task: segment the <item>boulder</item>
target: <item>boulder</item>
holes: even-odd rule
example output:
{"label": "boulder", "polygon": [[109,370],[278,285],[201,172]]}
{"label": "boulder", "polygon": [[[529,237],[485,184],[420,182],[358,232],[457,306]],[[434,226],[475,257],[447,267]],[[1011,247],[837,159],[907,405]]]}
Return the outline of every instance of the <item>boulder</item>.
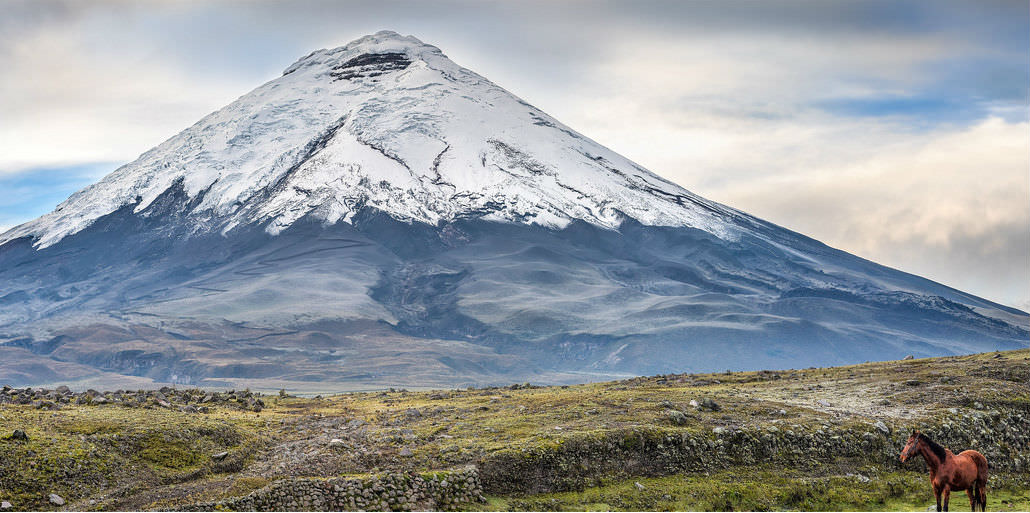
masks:
{"label": "boulder", "polygon": [[65,500],[60,496],[56,494],[51,493],[48,498],[49,502],[54,505],[58,506],[62,506],[65,504]]}
{"label": "boulder", "polygon": [[19,429],[15,429],[9,438],[12,440],[24,441],[28,441],[30,439],[24,431]]}
{"label": "boulder", "polygon": [[686,415],[680,411],[671,409],[666,411],[666,415],[671,422],[676,425],[683,425],[687,423],[688,419]]}

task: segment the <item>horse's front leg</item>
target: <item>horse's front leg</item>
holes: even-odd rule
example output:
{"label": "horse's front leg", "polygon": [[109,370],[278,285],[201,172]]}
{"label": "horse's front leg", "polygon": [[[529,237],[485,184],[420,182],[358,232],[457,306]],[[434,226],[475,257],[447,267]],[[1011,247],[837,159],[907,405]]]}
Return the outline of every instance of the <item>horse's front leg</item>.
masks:
{"label": "horse's front leg", "polygon": [[943,496],[943,512],[949,512],[950,485],[945,485],[942,492]]}
{"label": "horse's front leg", "polygon": [[936,500],[936,511],[941,513],[942,509],[941,494],[941,489],[934,484],[933,490]]}
{"label": "horse's front leg", "polygon": [[975,491],[975,485],[965,489],[970,502],[971,512],[977,511],[977,501]]}

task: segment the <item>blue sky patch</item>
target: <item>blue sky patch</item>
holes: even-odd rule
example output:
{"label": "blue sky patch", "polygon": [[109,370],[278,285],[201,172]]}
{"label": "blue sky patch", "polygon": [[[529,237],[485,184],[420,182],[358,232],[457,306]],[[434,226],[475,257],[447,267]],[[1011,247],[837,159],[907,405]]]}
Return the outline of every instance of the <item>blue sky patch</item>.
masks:
{"label": "blue sky patch", "polygon": [[12,226],[26,222],[51,211],[74,192],[96,181],[103,176],[117,168],[121,164],[105,162],[56,167],[42,167],[6,174],[0,173],[0,226]]}

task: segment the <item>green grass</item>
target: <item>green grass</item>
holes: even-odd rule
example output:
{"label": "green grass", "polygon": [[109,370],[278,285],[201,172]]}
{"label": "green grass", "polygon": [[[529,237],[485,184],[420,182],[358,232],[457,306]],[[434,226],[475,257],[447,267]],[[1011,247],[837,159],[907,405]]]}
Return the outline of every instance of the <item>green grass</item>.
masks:
{"label": "green grass", "polygon": [[189,415],[164,410],[127,408],[116,406],[68,406],[58,411],[40,411],[27,406],[2,405],[0,409],[0,433],[10,433],[15,429],[23,429],[29,437],[28,441],[0,440],[0,497],[11,502],[19,509],[43,509],[50,507],[45,498],[52,492],[70,501],[85,497],[98,490],[153,486],[196,478],[216,469],[209,455],[218,451],[249,450],[261,438],[253,422],[243,415],[228,411],[211,416]]}

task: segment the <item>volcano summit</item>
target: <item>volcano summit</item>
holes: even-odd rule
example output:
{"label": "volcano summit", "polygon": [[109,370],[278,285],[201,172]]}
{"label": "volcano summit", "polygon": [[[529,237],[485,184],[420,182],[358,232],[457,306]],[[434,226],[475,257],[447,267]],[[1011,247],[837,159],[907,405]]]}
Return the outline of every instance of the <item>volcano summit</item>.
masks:
{"label": "volcano summit", "polygon": [[884,267],[693,194],[585,137],[414,38],[383,31],[335,49],[312,52],[269,81],[74,195],[49,214],[0,234],[0,383],[169,383],[330,390],[392,385],[430,386],[521,381],[571,382],[627,374],[826,365],[1027,347],[1029,315],[918,277]]}

